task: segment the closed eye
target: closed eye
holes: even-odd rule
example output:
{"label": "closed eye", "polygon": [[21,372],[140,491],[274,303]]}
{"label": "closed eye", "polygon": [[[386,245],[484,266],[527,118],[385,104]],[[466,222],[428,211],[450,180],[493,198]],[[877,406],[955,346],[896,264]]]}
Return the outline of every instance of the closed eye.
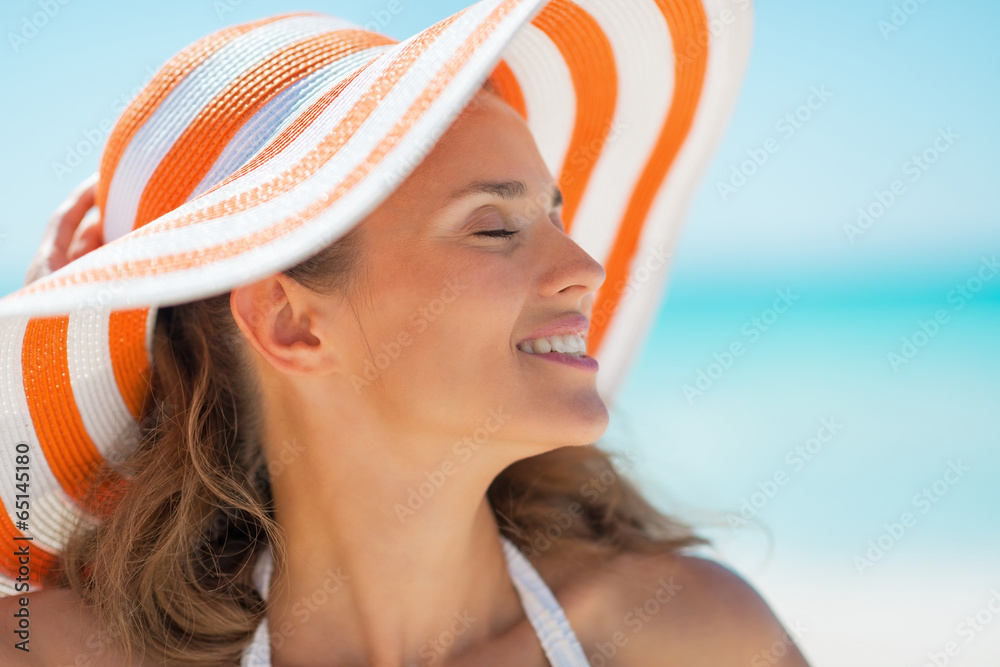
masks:
{"label": "closed eye", "polygon": [[508,239],[519,233],[519,231],[510,231],[501,229],[499,230],[489,230],[475,233],[475,235],[497,238],[503,238]]}

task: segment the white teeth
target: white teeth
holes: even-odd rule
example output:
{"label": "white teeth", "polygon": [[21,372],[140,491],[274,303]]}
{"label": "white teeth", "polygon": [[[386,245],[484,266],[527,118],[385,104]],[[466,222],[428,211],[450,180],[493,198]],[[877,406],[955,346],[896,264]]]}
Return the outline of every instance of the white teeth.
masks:
{"label": "white teeth", "polygon": [[573,334],[552,336],[523,342],[517,348],[528,353],[544,354],[551,352],[556,352],[580,356],[586,353],[586,343],[583,335]]}

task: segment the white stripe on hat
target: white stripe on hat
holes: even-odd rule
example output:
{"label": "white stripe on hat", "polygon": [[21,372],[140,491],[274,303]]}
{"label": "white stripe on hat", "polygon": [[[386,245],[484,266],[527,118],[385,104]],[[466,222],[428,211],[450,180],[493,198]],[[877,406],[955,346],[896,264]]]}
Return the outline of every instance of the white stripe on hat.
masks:
{"label": "white stripe on hat", "polygon": [[[532,133],[545,164],[556,179],[569,150],[576,117],[576,94],[569,68],[555,43],[540,29],[530,23],[516,36],[508,50],[505,60],[519,82],[525,101],[528,126]],[[552,109],[562,109],[565,102],[570,102],[561,118],[551,113]]]}
{"label": "white stripe on hat", "polygon": [[621,301],[607,328],[601,351],[601,372],[597,377],[599,391],[605,398],[618,395],[632,361],[642,349],[633,342],[643,340],[655,320],[666,288],[670,260],[643,282],[641,268],[649,262],[653,266],[659,264],[663,248],[673,250],[680,222],[684,217],[729,119],[742,82],[752,37],[752,14],[731,0],[704,0],[707,19],[711,21],[727,9],[737,17],[720,35],[710,34],[707,67],[698,110],[694,117],[692,127],[651,207],[649,219],[653,221],[672,220],[675,224],[648,224],[644,226],[628,275],[635,278],[635,289]]}
{"label": "white stripe on hat", "polygon": [[[193,100],[204,100],[209,103],[236,79],[276,52],[309,37],[356,26],[343,19],[312,16],[295,16],[265,24],[233,39],[190,72],[167,96],[144,125],[135,134],[121,158],[109,189],[103,227],[105,241],[117,238],[132,230],[140,199],[146,184],[162,160],[189,125],[206,107],[191,105]],[[191,89],[205,89],[211,93],[189,94]],[[258,45],[263,42],[269,47],[265,52]]]}
{"label": "white stripe on hat", "polygon": [[[618,77],[618,100],[611,130],[592,172],[570,234],[585,250],[602,264],[606,264],[631,198],[627,196],[618,198],[606,197],[605,192],[627,192],[637,184],[655,145],[674,93],[674,64],[673,41],[665,18],[654,0],[618,0],[613,7],[608,3],[589,0],[574,0],[594,17],[605,30],[616,60]],[[626,13],[642,19],[629,25],[632,30],[625,34],[621,29],[621,16]],[[644,31],[640,36],[633,30],[640,25]],[[633,156],[646,154],[646,159],[636,160]],[[620,133],[613,137],[616,127]]]}
{"label": "white stripe on hat", "polygon": [[[79,508],[61,487],[41,449],[30,415],[22,374],[7,372],[0,386],[0,405],[4,406],[5,412],[23,415],[14,431],[0,434],[6,444],[27,443],[29,448],[30,500],[31,505],[28,534],[35,538],[34,543],[47,551],[59,551],[62,547]],[[23,341],[29,318],[19,317],[0,320],[0,347],[3,351],[3,358],[22,358]],[[0,502],[8,513],[15,511],[17,494],[15,460],[0,460]]]}
{"label": "white stripe on hat", "polygon": [[15,580],[0,573],[0,597],[4,597],[16,594],[18,592],[15,588]]}
{"label": "white stripe on hat", "polygon": [[146,340],[145,347],[147,354],[147,364],[151,369],[153,365],[153,341],[158,312],[158,308],[154,306],[149,308],[147,312],[146,333]]}
{"label": "white stripe on hat", "polygon": [[330,90],[336,82],[372,58],[388,49],[392,45],[383,45],[362,50],[338,60],[314,72],[283,90],[256,113],[240,128],[227,145],[211,168],[189,198],[193,199],[218,184],[252,158],[269,142],[294,123],[296,117]]}
{"label": "white stripe on hat", "polygon": [[109,315],[107,311],[88,310],[70,314],[67,341],[67,359],[73,395],[86,431],[91,440],[104,458],[113,461],[121,460],[124,445],[136,443],[139,433],[138,424],[133,417],[120,393],[114,374],[109,342]]}

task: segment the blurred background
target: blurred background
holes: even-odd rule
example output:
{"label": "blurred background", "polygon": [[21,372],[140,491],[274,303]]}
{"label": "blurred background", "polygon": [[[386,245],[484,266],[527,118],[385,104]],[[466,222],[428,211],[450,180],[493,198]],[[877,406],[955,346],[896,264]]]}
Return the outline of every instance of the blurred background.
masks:
{"label": "blurred background", "polygon": [[[771,0],[754,7],[754,40],[745,80],[729,126],[695,196],[674,253],[666,298],[613,412],[605,445],[626,452],[622,465],[660,507],[694,523],[716,544],[713,552],[760,590],[814,665],[1000,665],[1000,205],[1000,39],[1000,3],[854,0],[826,4]],[[163,62],[188,43],[223,26],[300,8],[329,11],[401,39],[464,7],[468,0],[216,0],[134,3],[8,0],[0,9],[2,105],[0,177],[6,197],[0,227],[0,294],[18,289],[50,213],[96,166],[109,128],[127,103]]]}

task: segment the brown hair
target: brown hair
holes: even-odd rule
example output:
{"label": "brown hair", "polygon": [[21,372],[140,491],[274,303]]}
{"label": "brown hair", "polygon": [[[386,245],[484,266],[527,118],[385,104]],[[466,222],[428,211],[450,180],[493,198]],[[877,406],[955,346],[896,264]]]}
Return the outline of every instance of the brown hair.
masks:
{"label": "brown hair", "polygon": [[[266,463],[259,443],[254,375],[244,340],[232,317],[229,293],[209,299],[159,309],[154,335],[150,398],[141,415],[139,444],[118,470],[104,469],[104,476],[123,475],[128,481],[114,511],[95,527],[78,526],[63,554],[62,582],[96,608],[102,627],[131,655],[135,648],[161,659],[201,665],[237,662],[266,609],[251,580],[252,567],[264,543],[270,546],[277,561],[283,560],[282,534],[274,519]],[[605,557],[624,552],[665,553],[707,542],[654,508],[616,469],[609,454],[594,445],[558,449],[511,464],[493,482],[487,492],[501,531],[531,559],[544,550],[563,560],[590,555]],[[356,226],[335,244],[283,273],[318,293],[352,290],[364,268],[360,262],[361,226]]]}

